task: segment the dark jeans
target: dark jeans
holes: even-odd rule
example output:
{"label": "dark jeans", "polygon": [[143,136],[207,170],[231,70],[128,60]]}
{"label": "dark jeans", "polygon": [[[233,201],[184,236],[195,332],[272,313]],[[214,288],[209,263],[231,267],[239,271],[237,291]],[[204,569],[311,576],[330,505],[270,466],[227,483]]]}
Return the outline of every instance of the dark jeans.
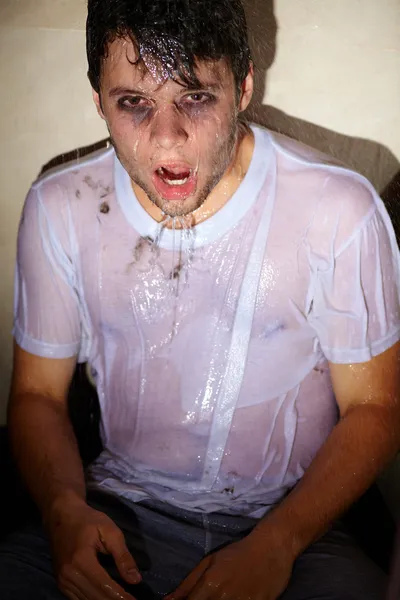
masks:
{"label": "dark jeans", "polygon": [[[173,590],[207,553],[219,547],[240,539],[252,529],[256,521],[250,518],[226,516],[216,514],[202,515],[173,508],[160,503],[148,502],[130,506],[109,495],[90,492],[88,500],[93,507],[108,514],[124,532],[128,546],[137,562],[143,577],[143,582],[138,586],[130,586],[122,582],[110,557],[100,558],[113,578],[138,600],[147,600],[159,598]],[[322,539],[315,543],[296,561],[291,581],[281,600],[384,600],[386,588],[386,576],[358,547],[351,536],[338,524],[327,533]],[[58,590],[52,569],[49,544],[40,524],[32,524],[17,532],[10,534],[0,545],[0,596],[2,600],[62,600],[66,597]]]}

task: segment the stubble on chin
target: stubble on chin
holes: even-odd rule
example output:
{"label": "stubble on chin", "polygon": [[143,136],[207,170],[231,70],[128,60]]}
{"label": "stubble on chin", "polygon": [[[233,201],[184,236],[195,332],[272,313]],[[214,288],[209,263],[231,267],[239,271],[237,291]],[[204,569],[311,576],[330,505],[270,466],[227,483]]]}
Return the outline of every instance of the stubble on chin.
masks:
{"label": "stubble on chin", "polygon": [[233,120],[231,126],[229,134],[224,148],[221,148],[215,152],[215,156],[219,158],[210,177],[200,190],[195,192],[194,197],[179,201],[170,201],[162,198],[143,181],[139,173],[129,165],[128,160],[124,160],[110,134],[110,141],[114,148],[118,158],[128,173],[132,181],[142,189],[152,203],[164,214],[172,218],[177,217],[185,217],[193,213],[203,205],[213,190],[221,180],[232,161],[234,157],[239,137],[239,127],[237,122]]}

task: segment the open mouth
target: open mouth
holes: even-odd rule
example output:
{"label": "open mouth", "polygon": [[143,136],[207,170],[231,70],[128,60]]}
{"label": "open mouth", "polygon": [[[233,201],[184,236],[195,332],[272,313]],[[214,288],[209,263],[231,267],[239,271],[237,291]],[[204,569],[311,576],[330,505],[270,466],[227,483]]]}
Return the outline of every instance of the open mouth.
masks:
{"label": "open mouth", "polygon": [[177,185],[180,186],[185,184],[189,179],[191,174],[191,170],[176,171],[168,169],[164,167],[160,167],[157,171],[157,175],[167,184],[171,186]]}
{"label": "open mouth", "polygon": [[197,171],[185,165],[161,165],[153,172],[153,182],[156,189],[160,196],[167,200],[183,200],[194,194],[197,186]]}

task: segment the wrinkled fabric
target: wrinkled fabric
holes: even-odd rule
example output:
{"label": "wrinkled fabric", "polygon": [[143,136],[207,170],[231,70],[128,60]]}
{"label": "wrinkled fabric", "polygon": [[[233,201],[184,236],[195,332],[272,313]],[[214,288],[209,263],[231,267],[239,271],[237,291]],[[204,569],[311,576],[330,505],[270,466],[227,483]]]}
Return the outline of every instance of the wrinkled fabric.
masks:
{"label": "wrinkled fabric", "polygon": [[338,415],[327,363],[363,363],[391,347],[400,337],[400,260],[392,225],[381,200],[367,180],[290,139],[253,126],[255,149],[249,169],[236,194],[213,216],[189,230],[161,227],[145,212],[134,195],[129,177],[110,148],[49,174],[35,182],[27,198],[20,225],[17,259],[14,333],[17,343],[28,352],[51,358],[77,356],[91,365],[102,410],[102,436],[105,450],[88,471],[88,484],[134,501],[152,498],[194,511],[260,516],[282,499],[299,480],[336,423]]}
{"label": "wrinkled fabric", "polygon": [[[186,511],[158,502],[146,502],[125,506],[118,499],[107,494],[92,493],[88,494],[88,503],[91,507],[108,515],[123,533],[128,548],[134,558],[143,578],[139,585],[129,585],[122,579],[111,555],[98,555],[99,561],[113,579],[137,600],[158,600],[174,590],[200,562],[207,555],[229,544],[240,541],[251,531],[258,521],[247,517],[216,514],[211,515]],[[325,600],[381,600],[385,597],[386,575],[362,551],[339,521],[319,540],[314,543],[296,560],[289,585],[279,600],[301,600],[321,597]],[[62,600],[66,597],[57,589],[53,568],[49,541],[40,523],[34,523],[0,541],[0,576],[2,600]]]}

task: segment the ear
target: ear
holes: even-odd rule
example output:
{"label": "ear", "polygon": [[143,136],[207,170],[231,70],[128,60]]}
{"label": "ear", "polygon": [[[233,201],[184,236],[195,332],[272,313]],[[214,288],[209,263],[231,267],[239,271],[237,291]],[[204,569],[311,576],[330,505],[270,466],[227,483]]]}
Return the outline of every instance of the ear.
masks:
{"label": "ear", "polygon": [[250,65],[249,71],[241,86],[241,91],[239,103],[239,112],[243,112],[249,105],[253,95],[254,89],[254,66],[252,62]]}
{"label": "ear", "polygon": [[100,117],[104,120],[106,120],[104,115],[101,103],[101,101],[99,93],[97,92],[92,88],[92,92],[93,100],[95,104],[97,111]]}

